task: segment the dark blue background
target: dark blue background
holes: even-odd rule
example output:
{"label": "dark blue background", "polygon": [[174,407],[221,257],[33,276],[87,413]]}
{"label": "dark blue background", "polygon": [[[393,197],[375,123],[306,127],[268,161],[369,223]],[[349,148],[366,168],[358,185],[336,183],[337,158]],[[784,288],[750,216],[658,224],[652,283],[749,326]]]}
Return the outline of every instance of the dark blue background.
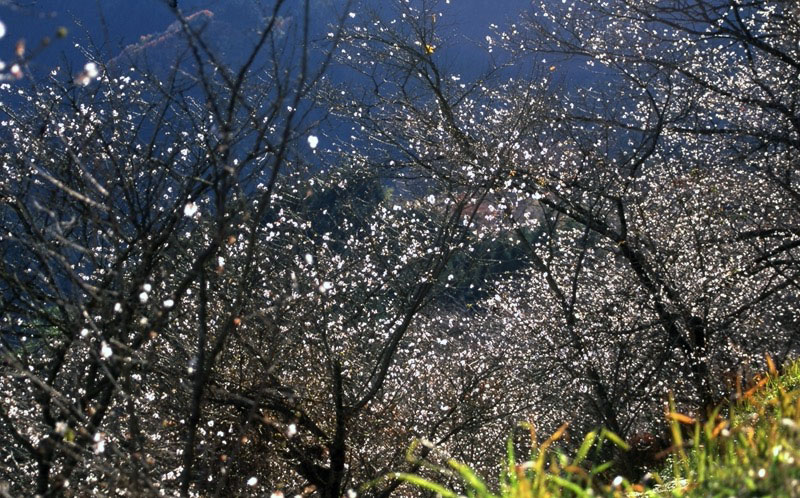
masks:
{"label": "dark blue background", "polygon": [[[44,36],[52,36],[59,25],[70,29],[67,40],[58,40],[31,61],[30,68],[36,74],[57,65],[68,64],[78,69],[86,62],[86,58],[75,45],[89,46],[90,41],[100,49],[106,60],[119,55],[126,45],[139,42],[141,36],[163,32],[174,21],[174,17],[163,0],[40,0],[17,7],[0,4],[0,16],[7,28],[6,37],[0,41],[0,58],[8,63],[13,60],[14,46],[19,39],[25,39],[30,52]],[[451,46],[454,69],[464,72],[466,76],[485,67],[486,53],[481,47],[492,23],[502,26],[517,21],[522,10],[531,8],[530,0],[451,0],[449,4],[441,1],[439,10],[444,13],[442,20],[450,27],[455,38]],[[252,26],[258,14],[257,0],[179,0],[179,6],[185,16],[206,8],[215,14],[215,22],[221,22],[231,27]],[[333,20],[331,14],[345,3],[340,0],[313,0],[312,20],[320,35],[325,31],[327,23]],[[366,15],[366,8],[382,9],[391,2],[378,0],[363,1],[354,10],[360,15]],[[294,8],[299,11],[303,4],[302,0],[288,0],[282,14],[289,16]],[[241,32],[231,31],[228,44],[234,43]],[[356,21],[367,19],[357,17]]]}

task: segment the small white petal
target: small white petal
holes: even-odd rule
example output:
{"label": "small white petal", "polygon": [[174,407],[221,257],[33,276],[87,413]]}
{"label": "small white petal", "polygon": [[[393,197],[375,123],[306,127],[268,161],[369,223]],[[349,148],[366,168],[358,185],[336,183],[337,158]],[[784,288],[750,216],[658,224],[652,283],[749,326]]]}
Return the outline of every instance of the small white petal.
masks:
{"label": "small white petal", "polygon": [[5,36],[6,32],[6,27],[2,21],[0,21],[0,38],[2,38]]}
{"label": "small white petal", "polygon": [[99,70],[96,64],[92,62],[89,62],[84,66],[84,70],[88,78],[96,78],[99,74]]}
{"label": "small white petal", "polygon": [[145,283],[142,288],[146,292],[150,292],[152,289],[152,285],[148,283]]}
{"label": "small white petal", "polygon": [[149,296],[148,296],[147,292],[141,292],[138,297],[141,303],[144,304],[148,301]]}
{"label": "small white petal", "polygon": [[93,438],[95,442],[94,446],[94,450],[95,454],[99,454],[104,452],[105,444],[105,439],[104,434],[97,432]]}
{"label": "small white petal", "polygon": [[174,305],[174,300],[170,299],[167,299],[163,301],[163,306],[166,308],[172,308]]}
{"label": "small white petal", "polygon": [[319,141],[317,136],[313,135],[309,135],[307,139],[309,147],[314,150],[318,145]]}
{"label": "small white petal", "polygon": [[193,202],[188,202],[184,207],[184,215],[188,217],[191,217],[195,215],[198,211],[198,206]]}
{"label": "small white petal", "polygon": [[112,356],[113,352],[112,348],[104,341],[101,344],[101,349],[100,353],[102,358],[107,359]]}
{"label": "small white petal", "polygon": [[313,264],[314,260],[313,256],[312,255],[307,253],[305,256],[305,259],[306,263],[310,265]]}
{"label": "small white petal", "polygon": [[254,486],[256,485],[258,480],[257,479],[256,477],[252,477],[248,479],[247,484],[249,486]]}

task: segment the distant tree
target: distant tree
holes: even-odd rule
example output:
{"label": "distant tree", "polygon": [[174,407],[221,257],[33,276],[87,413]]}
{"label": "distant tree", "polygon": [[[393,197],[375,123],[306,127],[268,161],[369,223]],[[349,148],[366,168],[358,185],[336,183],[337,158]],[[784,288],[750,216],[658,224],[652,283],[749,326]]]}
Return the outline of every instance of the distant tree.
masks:
{"label": "distant tree", "polygon": [[[514,328],[530,327],[557,350],[555,361],[564,366],[555,380],[562,384],[572,372],[577,390],[603,423],[614,426],[609,416],[616,412],[623,434],[636,427],[642,405],[659,402],[667,389],[676,390],[689,407],[709,406],[721,400],[720,373],[742,363],[759,362],[765,352],[782,359],[796,352],[798,206],[797,202],[799,115],[797,4],[790,2],[719,2],[700,0],[670,4],[624,0],[601,4],[589,2],[541,3],[519,24],[495,37],[522,60],[535,61],[545,79],[567,78],[576,74],[594,74],[591,89],[565,82],[548,114],[532,116],[524,85],[510,95],[506,108],[519,119],[518,129],[534,129],[515,142],[519,149],[507,162],[513,195],[538,195],[536,205],[509,196],[509,229],[530,249],[531,265],[524,278],[497,286],[509,308],[499,316]],[[613,407],[606,411],[604,391]]]}
{"label": "distant tree", "polygon": [[[678,10],[663,4],[623,0],[602,5],[578,2],[537,5],[523,21],[486,39],[499,60],[510,55],[515,77],[500,68],[493,80],[463,81],[438,63],[447,39],[433,17],[406,5],[405,17],[421,21],[399,26],[377,22],[351,35],[358,54],[347,56],[362,72],[370,90],[349,99],[351,111],[376,143],[401,145],[410,158],[404,162],[385,161],[423,183],[435,179],[450,182],[455,192],[482,186],[487,191],[480,213],[487,221],[475,224],[475,240],[511,240],[525,255],[517,268],[477,285],[495,291],[471,308],[481,323],[494,322],[489,328],[515,342],[528,340],[529,356],[519,359],[535,371],[547,365],[534,394],[543,426],[552,427],[572,418],[582,428],[601,423],[626,436],[659,418],[666,391],[674,390],[686,409],[701,411],[723,399],[722,374],[742,364],[759,362],[765,352],[782,359],[796,351],[797,249],[796,159],[798,142],[797,15],[793,2],[746,4],[701,1],[684,3]],[[587,66],[592,88],[576,86],[569,78],[584,71]]]}

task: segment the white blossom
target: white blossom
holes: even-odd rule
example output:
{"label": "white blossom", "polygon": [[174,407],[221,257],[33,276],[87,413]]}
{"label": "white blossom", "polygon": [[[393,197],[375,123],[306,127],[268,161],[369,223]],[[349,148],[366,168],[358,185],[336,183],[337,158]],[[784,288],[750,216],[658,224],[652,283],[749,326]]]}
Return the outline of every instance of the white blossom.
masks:
{"label": "white blossom", "polygon": [[106,359],[110,358],[113,354],[113,351],[109,344],[102,340],[100,354],[102,358]]}
{"label": "white blossom", "polygon": [[184,209],[184,215],[187,217],[193,217],[197,213],[199,208],[198,207],[196,203],[192,202],[189,202],[185,204]]}

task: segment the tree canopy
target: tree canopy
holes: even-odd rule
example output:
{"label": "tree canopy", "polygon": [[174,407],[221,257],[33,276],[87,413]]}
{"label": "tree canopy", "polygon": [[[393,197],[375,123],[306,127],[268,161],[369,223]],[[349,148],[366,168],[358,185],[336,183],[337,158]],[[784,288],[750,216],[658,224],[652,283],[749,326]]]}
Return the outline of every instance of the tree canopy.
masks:
{"label": "tree canopy", "polygon": [[[404,456],[414,440],[425,457],[434,446],[487,474],[501,462],[502,442],[522,419],[547,432],[569,421],[575,431],[603,426],[626,438],[654,429],[669,391],[684,410],[698,413],[720,402],[766,353],[781,362],[797,354],[800,259],[800,6],[791,0],[634,0],[534,2],[525,15],[481,40],[489,66],[474,78],[455,71],[447,48],[459,42],[446,22],[449,1],[333,2],[253,1],[255,30],[234,48],[211,12],[186,12],[170,1],[174,25],[109,59],[87,46],[83,69],[54,68],[46,79],[27,74],[24,49],[0,82],[0,476],[13,495],[78,496],[98,494],[229,496],[270,494],[335,497],[351,493],[381,497],[408,492],[388,472],[421,470]],[[641,463],[620,455],[621,469],[634,474]],[[330,23],[321,35],[315,28],[320,8]],[[577,75],[589,73],[592,85],[579,85]]]}

